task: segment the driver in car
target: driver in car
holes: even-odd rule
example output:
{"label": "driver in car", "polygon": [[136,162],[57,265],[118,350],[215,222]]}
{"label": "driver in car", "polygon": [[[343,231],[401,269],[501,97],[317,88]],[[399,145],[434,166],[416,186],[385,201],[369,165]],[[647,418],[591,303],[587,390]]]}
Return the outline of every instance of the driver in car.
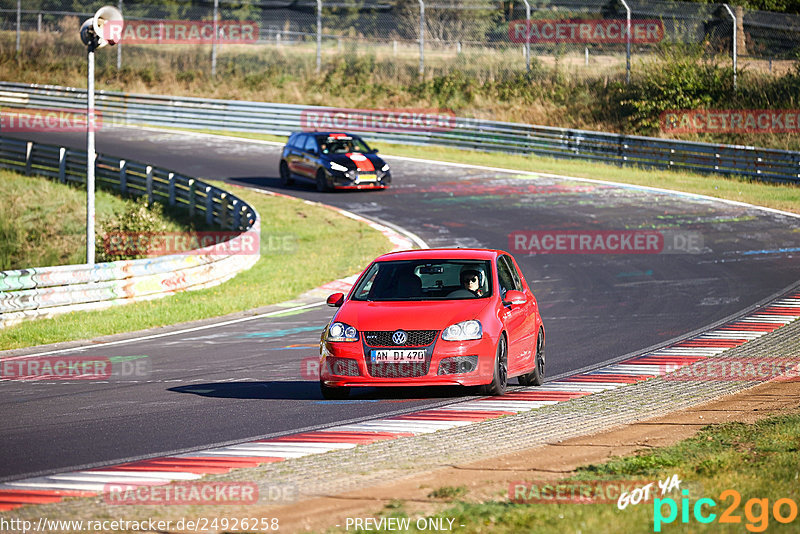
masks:
{"label": "driver in car", "polygon": [[467,269],[460,273],[461,284],[463,288],[469,291],[478,297],[482,296],[483,292],[480,281],[480,272],[472,269]]}

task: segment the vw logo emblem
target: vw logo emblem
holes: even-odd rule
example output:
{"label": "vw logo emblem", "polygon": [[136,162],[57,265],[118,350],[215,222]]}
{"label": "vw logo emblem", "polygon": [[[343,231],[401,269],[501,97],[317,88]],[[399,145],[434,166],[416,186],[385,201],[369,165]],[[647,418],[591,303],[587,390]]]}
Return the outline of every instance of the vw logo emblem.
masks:
{"label": "vw logo emblem", "polygon": [[393,333],[392,337],[392,341],[393,341],[395,345],[404,345],[407,340],[407,335],[405,331],[401,330],[398,330]]}

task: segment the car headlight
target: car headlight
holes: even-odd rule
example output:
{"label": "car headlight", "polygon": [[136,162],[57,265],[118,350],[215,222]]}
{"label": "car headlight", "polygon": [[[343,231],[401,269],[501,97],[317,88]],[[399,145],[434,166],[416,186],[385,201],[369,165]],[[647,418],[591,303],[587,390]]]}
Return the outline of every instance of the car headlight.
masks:
{"label": "car headlight", "polygon": [[389,170],[390,166],[389,168],[388,162],[387,164],[383,164],[385,165],[380,169],[384,172],[390,171]]}
{"label": "car headlight", "polygon": [[330,168],[335,171],[343,172],[347,172],[348,168],[335,162],[331,161],[330,164]]}
{"label": "car headlight", "polygon": [[344,323],[338,322],[334,322],[329,327],[327,341],[332,342],[353,342],[358,340],[358,335],[357,330],[353,327]]}
{"label": "car headlight", "polygon": [[446,341],[459,341],[479,339],[482,337],[482,326],[480,322],[476,320],[469,320],[448,326],[442,333],[442,339]]}

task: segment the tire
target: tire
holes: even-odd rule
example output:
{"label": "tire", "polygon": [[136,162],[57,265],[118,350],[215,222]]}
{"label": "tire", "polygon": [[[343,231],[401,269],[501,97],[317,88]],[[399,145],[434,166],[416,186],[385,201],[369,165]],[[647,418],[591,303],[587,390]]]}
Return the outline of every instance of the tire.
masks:
{"label": "tire", "polygon": [[280,181],[281,185],[285,186],[293,184],[295,180],[291,176],[291,174],[286,161],[282,160],[279,167],[280,175]]}
{"label": "tire", "polygon": [[494,363],[494,367],[493,378],[491,383],[482,387],[482,393],[486,395],[497,396],[501,396],[506,392],[508,379],[507,343],[505,338],[502,334],[498,343],[497,351]]}
{"label": "tire", "polygon": [[317,191],[322,192],[327,192],[329,189],[327,178],[323,169],[318,169],[316,176],[316,187]]}
{"label": "tire", "polygon": [[345,399],[349,396],[350,388],[348,387],[334,387],[328,386],[321,382],[320,383],[320,387],[321,393],[324,399],[329,400],[338,400]]}
{"label": "tire", "polygon": [[525,386],[538,386],[543,384],[545,373],[545,343],[543,329],[542,331],[541,327],[537,335],[535,362],[535,367],[533,371],[529,373],[518,377],[519,384]]}

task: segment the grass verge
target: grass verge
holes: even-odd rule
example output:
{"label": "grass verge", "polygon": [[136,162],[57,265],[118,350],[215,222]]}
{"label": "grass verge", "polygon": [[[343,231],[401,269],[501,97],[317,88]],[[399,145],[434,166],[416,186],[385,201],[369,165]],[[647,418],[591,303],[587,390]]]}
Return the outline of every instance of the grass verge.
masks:
{"label": "grass verge", "polygon": [[[289,198],[270,196],[220,182],[208,181],[219,187],[231,190],[256,208],[262,217],[262,241],[270,236],[291,236],[296,245],[291,252],[262,250],[262,256],[253,268],[218,286],[202,290],[185,292],[163,299],[131,304],[96,312],[69,313],[53,318],[24,323],[0,331],[0,349],[12,349],[48,343],[68,341],[173,324],[218,316],[285,301],[331,280],[357,272],[376,256],[392,248],[383,235],[360,222],[352,220],[324,207]],[[348,236],[346,248],[342,246],[342,236]]]}
{"label": "grass verge", "polygon": [[[731,423],[707,426],[696,435],[675,445],[580,468],[572,481],[585,483],[599,481],[665,481],[676,474],[681,481],[681,488],[688,491],[688,506],[682,502],[683,496],[676,489],[664,496],[675,500],[676,518],[667,523],[671,506],[656,501],[631,505],[620,511],[616,502],[596,503],[561,503],[517,504],[506,498],[488,502],[472,503],[463,499],[432,517],[454,520],[453,525],[464,525],[457,530],[464,533],[491,532],[495,534],[526,532],[728,532],[797,531],[800,520],[797,513],[800,497],[798,482],[800,472],[800,413],[794,412],[762,420],[753,424]],[[712,499],[714,506],[705,500],[700,509],[704,517],[713,517],[706,525],[697,520],[694,510],[700,498]],[[401,505],[397,503],[383,511],[386,517],[407,518]],[[786,525],[776,519],[775,504],[780,501],[777,514],[785,519],[795,516]],[[725,523],[720,519],[727,509],[733,523]],[[664,518],[657,529],[654,519],[658,510]],[[418,532],[412,518],[408,532]],[[658,486],[654,483],[655,497],[661,498]],[[683,522],[685,508],[688,514]],[[723,493],[733,489],[736,493]]]}
{"label": "grass verge", "polygon": [[[58,265],[85,263],[86,229],[85,225],[86,201],[86,190],[40,177],[29,177],[10,171],[0,170],[0,180],[3,185],[0,196],[0,271],[5,270]],[[97,220],[101,222],[134,206],[134,202],[98,188],[95,198]],[[157,216],[157,222],[167,231],[180,231],[184,226],[186,216],[164,212],[162,216]]]}
{"label": "grass verge", "polygon": [[[685,172],[646,169],[575,160],[566,160],[536,156],[528,156],[469,151],[446,147],[424,147],[400,145],[378,142],[372,144],[378,147],[384,155],[429,159],[440,161],[512,169],[535,173],[547,173],[602,180],[619,183],[662,188],[710,196],[717,198],[742,202],[796,213],[800,213],[800,185],[759,182],[740,178],[717,175],[703,175]],[[199,130],[200,132],[267,141],[286,142],[286,137],[261,134]]]}

